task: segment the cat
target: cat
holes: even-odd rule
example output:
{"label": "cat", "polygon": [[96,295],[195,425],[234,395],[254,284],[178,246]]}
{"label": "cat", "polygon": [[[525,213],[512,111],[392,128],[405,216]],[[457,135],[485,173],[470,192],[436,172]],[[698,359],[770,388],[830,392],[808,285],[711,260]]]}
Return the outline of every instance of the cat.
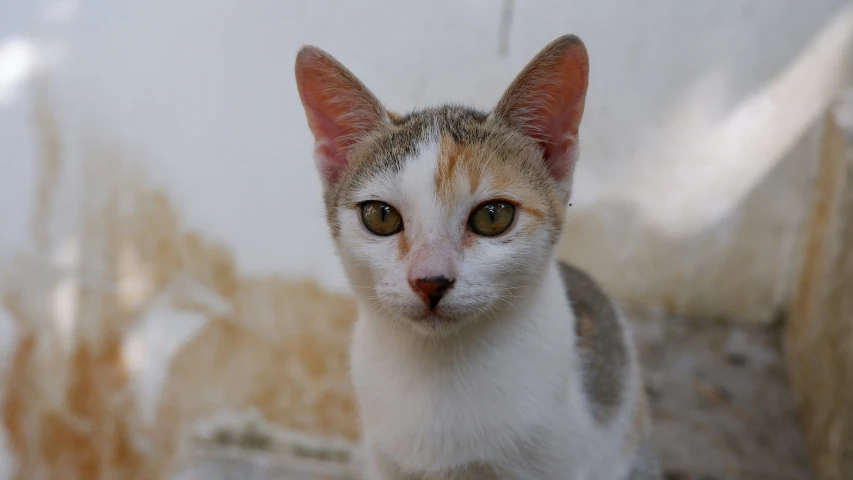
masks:
{"label": "cat", "polygon": [[327,52],[313,46],[302,46],[295,63],[297,87],[314,140],[314,156],[323,186],[327,217],[335,245],[360,306],[350,352],[351,376],[356,392],[367,458],[366,475],[370,480],[495,479],[649,480],[661,478],[650,444],[650,429],[645,394],[628,325],[618,309],[587,274],[556,259],[555,252],[571,192],[573,173],[578,154],[578,133],[588,85],[589,62],[586,47],[576,35],[566,35],[545,46],[518,75],[490,113],[452,104],[405,114],[390,113],[354,75]]}

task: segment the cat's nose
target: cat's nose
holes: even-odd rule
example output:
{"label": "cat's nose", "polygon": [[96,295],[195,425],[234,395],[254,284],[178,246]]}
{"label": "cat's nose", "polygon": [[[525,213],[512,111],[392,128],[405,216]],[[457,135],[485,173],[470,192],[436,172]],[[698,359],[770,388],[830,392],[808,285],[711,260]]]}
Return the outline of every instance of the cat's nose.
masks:
{"label": "cat's nose", "polygon": [[448,289],[452,288],[455,280],[442,276],[421,278],[409,282],[412,288],[430,309],[435,309],[438,304]]}

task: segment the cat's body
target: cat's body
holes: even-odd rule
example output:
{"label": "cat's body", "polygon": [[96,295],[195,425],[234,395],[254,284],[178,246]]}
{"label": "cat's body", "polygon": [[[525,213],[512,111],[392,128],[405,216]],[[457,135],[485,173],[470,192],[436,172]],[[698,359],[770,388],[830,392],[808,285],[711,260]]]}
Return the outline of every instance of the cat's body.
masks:
{"label": "cat's body", "polygon": [[[382,473],[369,478],[418,479],[616,479],[635,480],[655,478],[648,466],[647,414],[624,326],[616,311],[582,272],[553,261],[541,285],[527,301],[520,301],[493,324],[470,329],[441,342],[422,342],[406,327],[375,329],[371,320],[364,318],[357,324],[352,355],[353,377],[362,407],[374,469]],[[573,310],[563,291],[572,291]],[[564,342],[578,334],[575,344]]]}
{"label": "cat's body", "polygon": [[371,480],[493,479],[652,480],[660,477],[648,444],[648,419],[640,375],[627,326],[616,309],[588,275],[555,261],[553,249],[561,230],[577,149],[577,129],[583,109],[587,74],[586,51],[576,37],[564,37],[549,45],[519,76],[491,114],[450,106],[403,115],[389,114],[353,76],[326,53],[309,46],[297,58],[297,81],[316,144],[316,158],[325,183],[328,220],[350,281],[359,298],[360,310],[351,352],[352,376],[360,406]]}

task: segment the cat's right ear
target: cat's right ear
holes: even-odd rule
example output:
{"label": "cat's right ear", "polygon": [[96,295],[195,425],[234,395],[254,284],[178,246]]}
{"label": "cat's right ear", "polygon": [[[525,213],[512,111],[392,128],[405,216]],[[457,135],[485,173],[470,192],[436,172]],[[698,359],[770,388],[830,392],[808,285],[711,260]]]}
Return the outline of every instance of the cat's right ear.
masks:
{"label": "cat's right ear", "polygon": [[297,55],[295,65],[296,84],[305,110],[309,127],[315,139],[315,160],[326,188],[336,184],[347,166],[351,149],[367,134],[383,122],[389,121],[389,115],[372,93],[345,67],[329,54],[314,46],[304,46]]}

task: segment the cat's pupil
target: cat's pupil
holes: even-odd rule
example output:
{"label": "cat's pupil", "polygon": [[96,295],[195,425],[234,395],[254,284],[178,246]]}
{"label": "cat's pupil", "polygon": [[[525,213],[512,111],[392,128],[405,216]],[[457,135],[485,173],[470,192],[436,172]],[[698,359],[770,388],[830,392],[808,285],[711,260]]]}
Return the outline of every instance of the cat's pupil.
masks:
{"label": "cat's pupil", "polygon": [[362,204],[361,209],[362,223],[373,233],[377,235],[384,236],[392,235],[402,230],[403,223],[400,214],[390,205],[377,201],[369,201]]}
{"label": "cat's pupil", "polygon": [[492,202],[482,205],[476,209],[472,213],[469,219],[469,227],[476,233],[485,236],[495,236],[500,234],[507,230],[513,221],[514,215],[514,206],[504,201],[497,200]]}

